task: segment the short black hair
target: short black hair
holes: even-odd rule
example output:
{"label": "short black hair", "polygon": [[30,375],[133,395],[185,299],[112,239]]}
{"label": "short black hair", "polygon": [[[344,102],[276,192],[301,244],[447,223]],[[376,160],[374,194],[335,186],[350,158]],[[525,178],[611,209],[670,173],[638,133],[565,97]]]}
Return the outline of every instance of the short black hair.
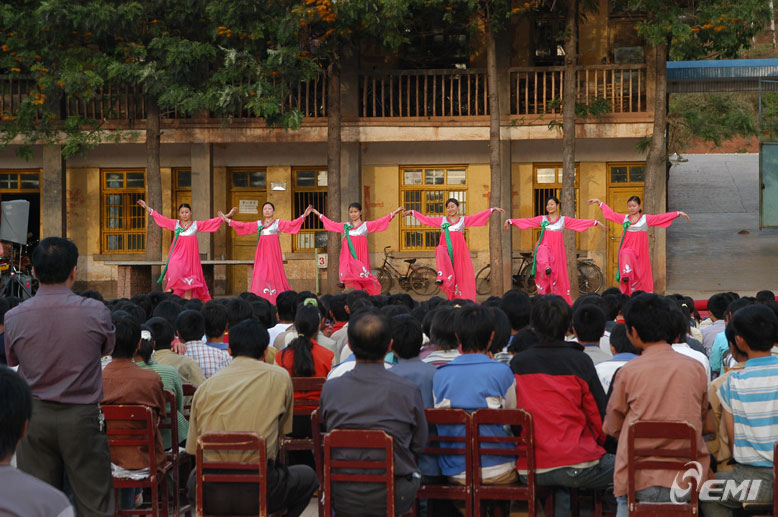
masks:
{"label": "short black hair", "polygon": [[555,295],[545,295],[536,297],[533,304],[531,315],[531,322],[532,326],[539,338],[541,343],[563,340],[570,327],[571,319],[571,307],[561,296]]}
{"label": "short black hair", "polygon": [[178,316],[184,309],[179,304],[172,300],[163,300],[155,307],[152,313],[152,317],[162,317],[170,323],[175,326],[176,320]]}
{"label": "short black hair", "polygon": [[626,353],[631,353],[638,356],[641,352],[633,346],[627,335],[627,330],[626,325],[622,323],[618,323],[612,328],[610,336],[610,342],[617,354]]}
{"label": "short black hair", "polygon": [[357,359],[375,361],[383,358],[387,352],[392,338],[388,319],[376,309],[370,309],[358,313],[352,316],[347,327],[348,341],[352,351]]}
{"label": "short black hair", "polygon": [[409,310],[413,310],[415,306],[415,303],[412,297],[407,293],[396,293],[391,295],[390,296],[390,304],[397,305],[406,306]]}
{"label": "short black hair", "polygon": [[5,460],[12,456],[23,434],[25,425],[31,418],[32,412],[32,393],[27,383],[19,374],[4,366],[0,366],[0,398],[3,402],[0,406],[0,448],[0,460]]}
{"label": "short black hair", "polygon": [[423,341],[423,334],[421,326],[419,322],[409,314],[400,314],[390,318],[391,328],[391,333],[393,341],[392,348],[393,352],[399,357],[403,359],[410,359],[419,355]]}
{"label": "short black hair", "polygon": [[295,316],[295,312],[297,305],[297,292],[290,290],[280,292],[276,298],[276,304],[279,320],[286,321],[293,321]]}
{"label": "short black hair", "polygon": [[756,293],[756,299],[757,303],[761,303],[764,304],[765,302],[772,301],[772,302],[776,301],[775,295],[773,291],[769,290],[762,290]]}
{"label": "short black hair", "polygon": [[653,293],[644,293],[630,299],[624,307],[623,311],[626,325],[628,330],[634,330],[643,342],[648,343],[664,341],[669,343],[673,341],[676,324],[672,312],[677,309],[665,298]]}
{"label": "short black hair", "polygon": [[228,314],[226,308],[221,304],[212,299],[205,303],[200,311],[204,318],[205,324],[205,334],[207,338],[218,338],[222,336],[227,328],[228,322]]}
{"label": "short black hair", "polygon": [[733,315],[740,310],[745,307],[751,305],[755,303],[754,299],[749,297],[743,297],[735,300],[728,304],[725,314],[726,315],[728,314]]}
{"label": "short black hair", "polygon": [[410,315],[411,311],[404,305],[387,305],[380,308],[381,313],[388,317],[390,319],[395,316],[403,314]]}
{"label": "short black hair", "polygon": [[769,351],[778,341],[778,319],[773,311],[769,308],[762,304],[755,304],[743,308],[734,313],[732,321],[732,325],[736,336],[740,336],[748,345],[750,349],[757,351]]}
{"label": "short black hair", "polygon": [[175,329],[173,325],[163,317],[154,317],[146,321],[146,324],[151,330],[154,337],[155,350],[161,350],[170,349],[173,340],[175,336]]}
{"label": "short black hair", "polygon": [[502,309],[508,317],[512,329],[517,331],[529,325],[532,308],[531,300],[526,293],[517,289],[511,289],[504,294],[502,298]]}
{"label": "short black hair", "polygon": [[176,330],[181,340],[185,342],[199,340],[202,338],[205,332],[205,320],[203,316],[199,311],[191,310],[185,310],[179,314],[176,320]]}
{"label": "short black hair", "polygon": [[517,354],[540,343],[537,333],[529,326],[520,330],[514,335],[512,336],[509,347],[509,351]]}
{"label": "short black hair", "polygon": [[349,322],[353,316],[363,311],[368,311],[377,308],[370,299],[365,297],[361,297],[352,301],[350,305],[348,305],[350,314]]}
{"label": "short black hair", "polygon": [[349,320],[349,315],[346,309],[346,295],[340,294],[332,297],[329,304],[330,310],[335,320],[339,322],[345,322]]}
{"label": "short black hair", "polygon": [[361,290],[352,290],[346,294],[346,306],[348,306],[350,314],[354,313],[352,306],[354,302],[358,299],[366,298],[365,299],[369,298],[368,292]]}
{"label": "short black hair", "polygon": [[711,296],[708,300],[707,306],[707,310],[714,316],[718,319],[723,319],[727,308],[731,300],[729,296],[725,293],[718,293]]}
{"label": "short black hair", "polygon": [[254,317],[263,324],[266,328],[272,328],[276,323],[273,310],[269,301],[263,298],[260,297],[250,302]]}
{"label": "short black hair", "polygon": [[230,328],[230,335],[229,348],[233,357],[244,356],[259,360],[263,357],[269,343],[269,334],[263,325],[259,322],[255,320],[245,320]]}
{"label": "short black hair", "polygon": [[430,334],[430,341],[436,346],[444,350],[452,350],[457,348],[458,344],[458,339],[456,335],[456,319],[458,310],[453,308],[450,310],[442,310],[436,311],[431,323]]}
{"label": "short black hair", "polygon": [[139,344],[141,337],[141,331],[140,324],[130,317],[124,317],[115,321],[115,343],[112,355],[113,359],[122,358],[133,358],[138,349]]}
{"label": "short black hair", "polygon": [[40,284],[60,284],[65,282],[77,264],[79,254],[77,247],[71,240],[59,237],[48,237],[39,243],[32,252],[32,265],[34,273]]}
{"label": "short black hair", "polygon": [[144,323],[140,325],[141,334],[140,345],[138,349],[138,355],[140,355],[144,363],[149,363],[150,360],[155,348],[154,345],[154,337],[153,332],[149,326]]}
{"label": "short black hair", "polygon": [[456,315],[454,325],[458,341],[462,348],[462,352],[486,352],[489,347],[489,341],[493,331],[493,319],[488,307],[478,306],[469,306],[455,311]]}
{"label": "short black hair", "polygon": [[508,317],[500,307],[501,306],[487,306],[490,314],[490,320],[494,333],[489,350],[491,352],[495,354],[502,351],[509,343],[511,336],[511,326]]}
{"label": "short black hair", "polygon": [[253,309],[250,303],[246,300],[242,298],[232,298],[227,301],[225,305],[228,315],[228,326],[230,329],[238,323],[245,320],[255,319]]}
{"label": "short black hair", "polygon": [[604,333],[606,320],[605,313],[598,307],[589,303],[585,303],[578,307],[573,314],[572,324],[579,341],[589,343],[598,342]]}

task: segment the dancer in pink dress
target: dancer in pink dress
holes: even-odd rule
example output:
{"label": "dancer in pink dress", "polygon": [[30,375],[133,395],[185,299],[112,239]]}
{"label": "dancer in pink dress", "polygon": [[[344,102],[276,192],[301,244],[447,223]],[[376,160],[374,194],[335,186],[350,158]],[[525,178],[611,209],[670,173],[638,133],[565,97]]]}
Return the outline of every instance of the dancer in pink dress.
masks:
{"label": "dancer in pink dress", "polygon": [[377,278],[371,274],[371,269],[367,238],[368,233],[374,233],[386,230],[389,224],[396,214],[404,210],[401,206],[389,214],[377,220],[363,222],[361,218],[362,212],[362,207],[360,203],[355,202],[350,204],[348,208],[350,223],[340,223],[332,221],[316,210],[312,210],[320,219],[327,231],[345,234],[341,247],[341,251],[339,259],[339,283],[340,287],[364,290],[371,296],[381,294],[381,285]]}
{"label": "dancer in pink dress", "polygon": [[430,226],[440,227],[442,231],[438,245],[435,250],[438,277],[436,281],[449,299],[465,299],[476,300],[476,289],[473,265],[465,239],[464,232],[466,228],[485,225],[494,211],[505,213],[503,208],[491,208],[469,216],[458,216],[459,202],[456,198],[450,198],[446,202],[447,217],[429,217],[421,214],[414,210],[407,211],[404,215],[413,215],[420,223]]}
{"label": "dancer in pink dress", "polygon": [[[167,263],[158,283],[166,276],[166,290],[186,299],[197,298],[206,301],[211,299],[204,277],[201,266],[197,236],[197,232],[216,232],[224,221],[218,217],[202,221],[193,221],[191,215],[191,206],[185,202],[179,206],[179,220],[170,219],[153,210],[141,199],[137,203],[151,215],[158,226],[174,231],[175,235],[169,251]],[[227,216],[231,216],[235,212],[234,208]]]}
{"label": "dancer in pink dress", "polygon": [[546,202],[546,215],[531,218],[507,219],[504,225],[504,230],[509,232],[509,226],[514,225],[521,229],[526,229],[540,227],[541,231],[535,250],[535,256],[532,270],[539,295],[550,294],[555,294],[563,297],[568,303],[572,304],[566,254],[564,243],[564,229],[582,232],[592,227],[602,224],[595,220],[577,219],[560,215],[559,211],[561,204],[556,196],[550,196]]}
{"label": "dancer in pink dress", "polygon": [[305,219],[313,209],[312,205],[308,206],[302,215],[292,221],[287,221],[273,218],[275,210],[273,203],[265,202],[262,207],[264,220],[260,220],[248,222],[234,221],[219,211],[218,215],[239,235],[257,235],[257,243],[250,291],[267,300],[275,306],[277,295],[282,292],[291,289],[286,278],[280,244],[280,233],[297,234],[301,228]]}
{"label": "dancer in pink dress", "polygon": [[619,247],[618,258],[618,269],[616,279],[619,283],[622,293],[630,295],[637,290],[645,291],[650,293],[654,290],[648,243],[648,226],[654,226],[668,228],[679,215],[689,222],[690,218],[685,212],[677,211],[654,215],[642,214],[641,199],[637,196],[632,196],[627,201],[628,214],[615,213],[607,204],[598,199],[589,199],[588,204],[598,203],[605,218],[620,225],[624,228]]}

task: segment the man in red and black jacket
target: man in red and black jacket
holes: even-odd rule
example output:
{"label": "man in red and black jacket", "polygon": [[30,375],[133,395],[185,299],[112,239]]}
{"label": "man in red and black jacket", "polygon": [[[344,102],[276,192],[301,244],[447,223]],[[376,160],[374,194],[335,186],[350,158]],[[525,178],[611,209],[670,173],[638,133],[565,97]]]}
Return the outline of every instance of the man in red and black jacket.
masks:
{"label": "man in red and black jacket", "polygon": [[[570,497],[568,488],[606,489],[612,486],[615,457],[604,450],[605,436],[602,430],[602,419],[606,406],[606,398],[592,361],[578,343],[563,341],[571,322],[571,308],[564,299],[554,294],[536,298],[531,315],[531,325],[540,339],[540,343],[516,355],[510,363],[516,379],[517,406],[531,412],[534,422],[536,465],[536,484],[555,487],[555,515],[570,515]],[[517,467],[522,480],[526,480],[526,461],[518,460]]]}

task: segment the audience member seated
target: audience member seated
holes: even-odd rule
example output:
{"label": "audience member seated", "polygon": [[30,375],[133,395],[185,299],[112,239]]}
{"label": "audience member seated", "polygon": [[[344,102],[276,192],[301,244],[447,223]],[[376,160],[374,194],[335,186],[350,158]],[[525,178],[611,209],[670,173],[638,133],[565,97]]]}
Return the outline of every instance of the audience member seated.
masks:
{"label": "audience member seated", "polygon": [[724,332],[726,324],[724,320],[725,312],[731,300],[727,293],[717,293],[710,297],[708,301],[707,308],[709,315],[710,325],[702,326],[701,331],[703,338],[703,345],[709,357],[710,356],[714,340],[719,333]]}
{"label": "audience member seated", "polygon": [[604,391],[607,395],[609,391],[613,377],[617,370],[639,355],[639,351],[635,349],[627,336],[626,327],[622,322],[612,327],[610,335],[610,344],[613,357],[608,360],[595,365],[596,370]]}
{"label": "audience member seated", "polygon": [[224,335],[228,326],[228,314],[224,305],[215,300],[210,300],[203,305],[201,310],[205,323],[205,336],[207,345],[223,351],[227,351],[227,345],[224,341]]}
{"label": "audience member seated", "polygon": [[674,326],[673,334],[675,337],[671,337],[671,344],[673,349],[677,352],[692,358],[698,361],[705,371],[706,378],[710,383],[711,377],[711,370],[708,358],[703,352],[692,349],[686,341],[688,338],[690,325],[689,320],[680,308],[677,302],[671,298],[667,298],[674,310],[672,322]]}
{"label": "audience member seated", "polygon": [[[189,433],[187,439],[187,453],[195,455],[198,438],[207,431],[254,431],[266,439],[268,486],[263,488],[266,492],[269,513],[274,513],[286,508],[286,515],[296,517],[304,511],[318,485],[315,473],[310,467],[302,465],[288,467],[277,462],[279,436],[292,431],[293,402],[293,387],[288,373],[281,367],[265,363],[262,359],[269,342],[268,333],[259,322],[246,320],[230,328],[229,350],[233,357],[232,362],[203,383],[197,391],[192,402]],[[205,496],[206,512],[215,514],[256,515],[258,511],[258,486],[232,485],[219,485],[217,490],[208,489]],[[193,470],[188,483],[189,500],[194,502],[196,490],[195,474]],[[256,458],[244,457],[244,461],[256,461]]]}
{"label": "audience member seated", "polygon": [[0,515],[27,517],[74,517],[74,511],[68,499],[63,493],[46,483],[10,465],[15,450],[26,433],[31,419],[33,404],[31,391],[26,382],[17,374],[5,366],[0,366],[0,423],[0,498]]}
{"label": "audience member seated", "polygon": [[[703,426],[708,413],[707,382],[704,371],[695,360],[675,352],[669,343],[675,332],[673,320],[674,308],[668,300],[655,294],[644,293],[630,299],[624,308],[627,335],[635,347],[641,351],[641,355],[621,367],[614,379],[603,428],[605,433],[619,439],[613,481],[618,504],[617,517],[628,516],[627,499],[627,431],[632,421],[647,420],[688,421],[697,432],[698,458],[703,474],[701,482],[707,480],[710,463],[710,456],[702,438]],[[670,501],[670,489],[677,473],[663,470],[641,470],[636,473],[636,496],[639,501],[660,502]]]}
{"label": "audience member seated", "polygon": [[[710,368],[718,375],[723,372],[723,367],[728,365],[723,364],[723,355],[730,348],[725,335],[723,331],[715,337],[712,348],[710,352]],[[734,313],[743,308],[754,303],[754,299],[745,297],[733,301],[728,306],[725,312],[724,320],[727,325],[730,322]]]}
{"label": "audience member seated", "polygon": [[173,366],[178,372],[182,382],[198,387],[205,381],[205,377],[199,365],[190,357],[174,353],[171,349],[171,345],[175,335],[175,327],[166,319],[162,317],[153,317],[145,323],[151,330],[154,337],[154,342],[155,350],[151,358],[159,364]]}
{"label": "audience member seated", "polygon": [[579,344],[584,347],[584,351],[592,360],[595,365],[608,360],[612,358],[612,353],[601,350],[600,341],[604,334],[606,319],[604,312],[597,306],[590,304],[582,304],[574,311],[572,322],[573,330]]}
{"label": "audience member seated", "polygon": [[205,331],[205,319],[199,311],[191,310],[185,310],[176,318],[176,332],[178,337],[183,343],[186,348],[186,355],[196,361],[207,379],[229,364],[231,360],[230,355],[224,351],[207,345],[202,341]]}
{"label": "audience member seated", "polygon": [[[534,419],[536,484],[554,487],[555,516],[569,516],[571,512],[570,488],[604,489],[610,486],[613,478],[614,455],[605,453],[603,446],[606,437],[602,431],[602,415],[605,409],[605,395],[590,356],[582,351],[578,345],[564,340],[571,321],[571,308],[561,296],[548,295],[535,298],[531,315],[531,323],[540,340],[539,344],[518,354],[514,363],[517,397],[517,406],[530,412]],[[601,336],[605,316],[600,309],[591,305],[584,305],[577,310],[584,322],[595,320]],[[526,458],[520,458],[516,466],[525,484],[527,471]],[[596,330],[585,336],[590,338],[596,351],[600,352]]]}
{"label": "audience member seated", "polygon": [[[732,320],[735,346],[746,354],[748,358],[742,370],[732,372],[721,384],[718,393],[723,411],[723,418],[730,438],[730,447],[735,464],[733,471],[717,472],[716,479],[733,480],[738,484],[748,480],[762,480],[756,500],[760,502],[771,502],[773,497],[773,481],[774,445],[778,438],[778,359],[771,355],[771,348],[778,340],[778,319],[773,311],[764,305],[750,305],[734,313]],[[733,516],[732,509],[740,508],[741,504],[732,493],[725,490],[722,501],[708,501],[701,504],[706,517]]]}
{"label": "audience member seated", "polygon": [[436,366],[440,366],[446,364],[460,356],[461,352],[458,348],[458,340],[455,331],[455,323],[460,309],[453,308],[449,309],[441,309],[437,310],[435,315],[432,319],[430,333],[430,342],[434,347],[434,351],[425,357],[422,361]]}
{"label": "audience member seated", "polygon": [[[327,432],[336,429],[374,429],[381,430],[392,436],[394,440],[395,505],[396,514],[403,514],[409,511],[414,503],[421,478],[414,456],[421,453],[427,441],[428,433],[421,393],[413,382],[385,370],[382,362],[392,343],[389,320],[376,310],[366,310],[349,316],[348,339],[356,359],[355,368],[346,375],[326,381],[322,392],[320,410]],[[332,501],[336,513],[357,514],[367,516],[386,515],[386,492],[375,484],[361,483],[342,484],[334,483]],[[344,450],[341,459],[357,459],[368,453],[357,450],[352,451]]]}

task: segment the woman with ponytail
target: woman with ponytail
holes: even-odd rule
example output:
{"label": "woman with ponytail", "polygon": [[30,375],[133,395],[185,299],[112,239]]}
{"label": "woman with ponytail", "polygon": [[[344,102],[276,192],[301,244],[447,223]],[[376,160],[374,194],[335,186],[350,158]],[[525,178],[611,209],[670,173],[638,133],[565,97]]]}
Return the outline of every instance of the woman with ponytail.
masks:
{"label": "woman with ponytail", "polygon": [[[314,338],[318,333],[322,322],[322,317],[315,298],[308,298],[298,307],[294,321],[294,326],[297,337],[292,340],[289,345],[276,355],[277,364],[287,370],[291,377],[326,377],[331,369],[334,353],[318,344]],[[310,392],[304,393],[295,393],[295,399],[313,399],[318,400],[318,394]]]}

